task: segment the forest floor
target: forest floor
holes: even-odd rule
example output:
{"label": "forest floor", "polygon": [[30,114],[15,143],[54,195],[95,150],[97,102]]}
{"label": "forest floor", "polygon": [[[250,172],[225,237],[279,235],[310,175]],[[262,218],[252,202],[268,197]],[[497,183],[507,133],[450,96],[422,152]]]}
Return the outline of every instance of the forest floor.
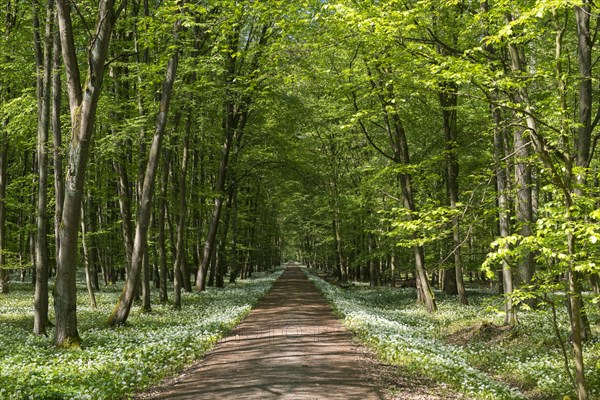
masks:
{"label": "forest floor", "polygon": [[353,339],[353,335],[336,319],[325,299],[317,290],[314,284],[308,280],[300,268],[292,266],[286,269],[271,290],[241,324],[220,341],[204,358],[178,375],[139,395],[136,399],[262,399],[273,398],[306,399],[387,399],[398,398],[412,400],[456,399],[462,397],[428,380],[407,378],[398,367],[383,365],[377,361],[375,356]]}

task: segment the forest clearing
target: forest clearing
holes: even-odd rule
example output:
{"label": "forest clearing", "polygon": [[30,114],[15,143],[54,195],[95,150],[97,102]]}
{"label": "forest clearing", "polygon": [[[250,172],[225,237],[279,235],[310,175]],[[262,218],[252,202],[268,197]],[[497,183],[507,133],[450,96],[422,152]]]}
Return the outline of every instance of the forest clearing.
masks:
{"label": "forest clearing", "polygon": [[[598,148],[600,116],[600,8],[591,0],[0,0],[0,385],[0,398],[119,398],[133,395],[193,362],[256,306],[258,315],[279,267],[301,265],[339,318],[385,373],[373,381],[379,396],[454,398],[600,399],[600,176]],[[296,302],[293,282],[316,293],[294,268],[277,285],[291,288],[279,300]],[[160,338],[139,349],[143,336]],[[293,318],[282,305],[281,319]],[[110,378],[118,370],[124,380]]]}

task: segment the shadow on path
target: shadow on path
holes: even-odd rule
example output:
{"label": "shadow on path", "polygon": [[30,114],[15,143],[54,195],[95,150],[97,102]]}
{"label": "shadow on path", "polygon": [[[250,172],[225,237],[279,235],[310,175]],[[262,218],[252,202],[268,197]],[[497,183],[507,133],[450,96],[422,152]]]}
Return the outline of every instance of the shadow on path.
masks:
{"label": "shadow on path", "polygon": [[385,399],[383,393],[368,377],[368,361],[361,349],[352,342],[352,336],[333,315],[324,298],[298,267],[288,267],[274,284],[271,290],[241,324],[226,337],[201,361],[170,384],[143,395],[143,399],[270,399],[274,398],[293,399]]}

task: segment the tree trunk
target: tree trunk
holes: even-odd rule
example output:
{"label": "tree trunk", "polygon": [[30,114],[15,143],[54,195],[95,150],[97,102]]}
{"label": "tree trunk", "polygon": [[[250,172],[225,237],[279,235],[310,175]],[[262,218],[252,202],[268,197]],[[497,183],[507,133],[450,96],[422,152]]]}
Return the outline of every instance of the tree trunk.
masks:
{"label": "tree trunk", "polygon": [[[510,236],[510,224],[508,188],[508,180],[505,167],[502,161],[505,157],[504,132],[502,126],[502,119],[498,108],[492,105],[491,110],[492,116],[494,120],[494,154],[496,181],[498,212],[498,220],[500,237],[505,238]],[[503,260],[502,267],[502,281],[503,293],[505,297],[505,313],[504,324],[510,326],[515,325],[518,323],[516,314],[511,297],[513,292],[513,277],[512,270],[507,260]],[[508,243],[503,247],[508,250]]]}
{"label": "tree trunk", "polygon": [[5,129],[5,120],[2,123],[2,130],[0,133],[0,294],[7,294],[9,291],[9,275],[8,271],[5,267],[6,261],[5,257],[6,245],[6,202],[5,198],[6,194],[7,178],[7,169],[8,143]]}
{"label": "tree trunk", "polygon": [[[566,232],[569,261],[569,267],[567,273],[569,287],[568,296],[573,353],[576,376],[575,385],[579,400],[588,400],[586,387],[582,343],[585,332],[584,311],[582,307],[581,290],[578,277],[574,270],[574,263],[577,251],[575,237],[572,233]],[[526,88],[521,88],[518,93],[517,104],[523,105],[527,113],[526,118],[527,126],[531,133],[535,150],[549,171],[552,179],[558,187],[564,192],[565,219],[570,223],[573,219],[571,211],[573,206],[572,183],[574,177],[572,165],[568,153],[563,174],[559,174],[554,165],[542,138],[537,133],[535,120],[530,113],[532,109]],[[508,45],[512,73],[524,71],[517,48],[512,44]]]}
{"label": "tree trunk", "polygon": [[48,274],[47,219],[48,151],[47,147],[50,127],[51,80],[52,64],[52,33],[54,17],[54,3],[50,0],[47,4],[45,30],[43,41],[40,36],[39,5],[34,1],[34,45],[36,54],[38,123],[37,136],[37,164],[38,186],[36,214],[35,259],[35,268],[36,272],[34,308],[34,325],[33,332],[37,335],[47,335],[46,329],[50,324],[48,314],[49,303],[48,298]]}
{"label": "tree trunk", "polygon": [[152,311],[151,304],[151,287],[150,280],[151,272],[150,267],[149,252],[147,247],[143,255],[142,268],[142,274],[141,297],[142,302],[140,311],[143,313],[149,313]]}
{"label": "tree trunk", "polygon": [[238,239],[238,204],[237,200],[238,194],[237,189],[233,191],[233,196],[232,213],[233,213],[232,230],[231,260],[229,283],[234,284],[239,272],[239,264],[237,247]]}
{"label": "tree trunk", "polygon": [[86,226],[86,218],[85,207],[82,207],[81,227],[82,243],[83,256],[84,260],[86,282],[86,286],[90,299],[90,306],[95,310],[97,306],[92,279],[92,268],[91,263],[90,250],[88,246],[88,241],[86,237],[87,233]]}
{"label": "tree trunk", "polygon": [[234,193],[237,189],[233,186],[235,185],[233,178],[231,184],[227,200],[224,220],[223,222],[220,240],[216,257],[215,280],[215,286],[222,289],[224,286],[224,277],[226,272],[225,257],[230,218],[231,216]]}
{"label": "tree trunk", "polygon": [[96,33],[88,55],[88,76],[85,82],[85,91],[82,87],[71,19],[69,0],[58,0],[58,21],[68,89],[72,130],[68,172],[66,177],[62,221],[59,231],[60,247],[54,296],[56,323],[56,335],[55,339],[57,347],[71,348],[81,346],[77,327],[76,296],[77,241],[80,222],[82,195],[96,111],[103,80],[105,62],[112,29],[116,17],[114,9],[114,0],[101,0],[98,7],[98,16]]}
{"label": "tree trunk", "polygon": [[[533,214],[532,193],[532,178],[530,162],[528,159],[531,155],[530,148],[530,141],[525,137],[522,129],[516,128],[514,131],[514,152],[516,159],[515,163],[516,211],[515,215],[517,223],[519,224],[519,234],[526,239],[532,235]],[[534,259],[533,254],[529,251],[523,250],[525,252],[517,262],[517,271],[518,275],[517,286],[529,285],[532,280],[534,272]]]}
{"label": "tree trunk", "polygon": [[453,245],[454,273],[450,275],[455,278],[455,285],[449,286],[455,288],[458,295],[460,304],[468,304],[463,278],[463,271],[461,253],[461,245],[462,245],[460,233],[459,218],[457,214],[457,205],[459,201],[459,187],[458,183],[459,165],[456,154],[456,150],[458,145],[457,138],[457,111],[456,109],[458,101],[457,90],[455,83],[446,83],[439,94],[440,104],[442,108],[445,138],[446,170],[447,186],[450,205],[451,209],[455,212],[452,217],[452,235]]}
{"label": "tree trunk", "polygon": [[61,112],[61,94],[62,96],[60,65],[61,49],[59,31],[55,30],[53,37],[52,96],[52,107],[51,114],[53,137],[53,153],[54,175],[55,201],[54,227],[55,239],[55,258],[57,261],[60,250],[59,229],[62,217],[64,197],[63,154],[61,122],[60,120]]}
{"label": "tree trunk", "polygon": [[113,163],[114,168],[117,173],[119,178],[118,181],[117,189],[119,200],[119,207],[121,218],[121,226],[123,242],[126,258],[127,272],[130,269],[133,245],[133,231],[131,213],[131,201],[132,197],[131,188],[128,176],[125,157],[121,156],[121,159]]}
{"label": "tree trunk", "polygon": [[166,236],[165,228],[166,202],[168,187],[170,162],[167,151],[164,159],[165,161],[163,164],[161,193],[159,201],[157,222],[158,228],[158,245],[159,257],[160,279],[160,289],[159,294],[160,302],[164,304],[168,302],[168,297],[167,284],[168,278],[167,267]]}
{"label": "tree trunk", "polygon": [[[160,104],[160,109],[157,117],[156,128],[149,155],[144,180],[137,220],[131,267],[124,289],[107,323],[110,326],[123,325],[127,320],[132,304],[136,289],[139,283],[141,265],[147,249],[147,235],[151,215],[156,173],[160,159],[160,155],[175,78],[178,62],[178,49],[176,49],[168,62],[165,81],[164,81]],[[174,42],[177,43],[180,21],[178,20],[174,27]]]}
{"label": "tree trunk", "polygon": [[378,280],[378,274],[376,268],[376,264],[373,253],[374,253],[374,239],[372,233],[368,233],[367,238],[369,261],[368,260],[369,266],[370,286],[373,287],[377,286]]}
{"label": "tree trunk", "polygon": [[225,139],[222,150],[217,182],[215,188],[216,196],[214,200],[214,206],[209,228],[208,234],[205,241],[201,265],[199,265],[196,282],[196,289],[203,292],[206,288],[206,283],[209,264],[214,255],[215,241],[218,229],[222,207],[229,157],[235,132],[234,122],[235,118],[235,107],[231,99],[226,94],[225,109]]}
{"label": "tree trunk", "polygon": [[[413,248],[415,259],[417,278],[420,290],[418,294],[422,295],[422,299],[426,305],[428,312],[435,312],[437,309],[433,291],[428,281],[425,266],[425,258],[423,246],[415,245]],[[395,137],[395,148],[397,162],[403,165],[410,165],[410,160],[407,141],[404,129],[397,115],[394,117]],[[414,218],[413,214],[416,210],[413,197],[411,176],[402,172],[399,176],[403,200],[405,208],[410,212],[410,219]]]}
{"label": "tree trunk", "polygon": [[182,284],[187,292],[191,292],[191,286],[190,275],[187,266],[185,241],[187,210],[187,174],[189,162],[189,139],[192,115],[190,110],[187,117],[185,130],[182,147],[181,164],[178,186],[179,192],[179,217],[176,230],[176,253],[174,269],[174,274],[180,274],[182,278]]}

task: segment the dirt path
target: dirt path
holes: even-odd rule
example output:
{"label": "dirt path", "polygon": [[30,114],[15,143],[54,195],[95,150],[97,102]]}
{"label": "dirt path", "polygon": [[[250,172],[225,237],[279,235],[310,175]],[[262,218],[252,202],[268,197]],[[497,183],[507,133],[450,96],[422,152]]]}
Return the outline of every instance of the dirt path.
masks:
{"label": "dirt path", "polygon": [[203,359],[180,375],[141,395],[137,399],[361,399],[383,399],[396,397],[382,387],[394,387],[400,399],[441,399],[438,390],[428,382],[408,380],[400,375],[397,368],[381,365],[363,348],[354,343],[351,335],[334,316],[324,298],[298,267],[288,267],[274,284],[271,290],[241,324],[225,338]]}

